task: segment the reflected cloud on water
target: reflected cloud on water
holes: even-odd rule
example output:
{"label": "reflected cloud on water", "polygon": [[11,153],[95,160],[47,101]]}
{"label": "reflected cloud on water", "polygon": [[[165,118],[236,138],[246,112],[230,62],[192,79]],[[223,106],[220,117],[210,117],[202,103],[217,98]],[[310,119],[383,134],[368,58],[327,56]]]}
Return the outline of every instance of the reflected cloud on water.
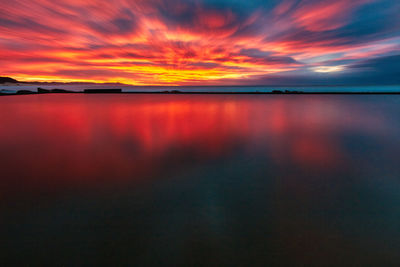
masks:
{"label": "reflected cloud on water", "polygon": [[[396,115],[400,113],[399,98],[392,96],[257,96],[213,95],[92,95],[43,95],[4,97],[0,99],[0,137],[2,177],[1,182],[3,229],[8,229],[9,252],[18,254],[11,240],[17,240],[23,252],[31,249],[23,235],[34,235],[39,245],[33,251],[49,249],[47,242],[50,237],[59,241],[52,251],[66,261],[75,251],[65,247],[67,243],[77,243],[90,254],[99,246],[104,246],[114,260],[123,258],[155,264],[149,258],[160,259],[166,256],[171,263],[197,263],[201,261],[225,264],[253,259],[255,263],[323,263],[336,254],[335,263],[395,262],[400,259],[395,252],[399,247],[394,241],[399,238],[400,195],[400,169],[398,161],[400,121]],[[91,260],[80,259],[80,263],[98,263],[106,258],[96,253]],[[150,256],[147,252],[155,250],[159,254]],[[47,262],[44,256],[39,262]]]}

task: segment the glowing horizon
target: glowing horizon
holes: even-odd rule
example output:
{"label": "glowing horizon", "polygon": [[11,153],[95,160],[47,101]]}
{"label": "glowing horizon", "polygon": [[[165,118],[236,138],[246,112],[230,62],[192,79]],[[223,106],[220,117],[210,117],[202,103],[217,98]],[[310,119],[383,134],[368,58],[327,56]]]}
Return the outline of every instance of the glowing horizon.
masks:
{"label": "glowing horizon", "polygon": [[24,81],[118,83],[137,85],[235,85],[316,83],[323,84],[350,83],[400,83],[400,20],[398,16],[400,4],[389,0],[336,0],[332,1],[320,0],[247,1],[243,0],[121,0],[112,1],[92,0],[83,1],[71,0],[60,0],[56,3],[49,0],[0,0],[0,53],[1,57],[0,76],[8,76]]}

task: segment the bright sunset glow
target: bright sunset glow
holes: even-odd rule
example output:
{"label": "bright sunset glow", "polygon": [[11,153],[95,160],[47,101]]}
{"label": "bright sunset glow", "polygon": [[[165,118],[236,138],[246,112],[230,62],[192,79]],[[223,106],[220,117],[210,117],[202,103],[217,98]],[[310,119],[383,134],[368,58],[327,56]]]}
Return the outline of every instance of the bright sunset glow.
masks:
{"label": "bright sunset glow", "polygon": [[320,67],[315,67],[312,69],[316,72],[325,73],[334,72],[343,71],[345,67],[343,66],[318,66]]}
{"label": "bright sunset glow", "polygon": [[0,0],[0,75],[12,77],[22,81],[91,82],[118,82],[136,85],[240,85],[302,83],[310,83],[320,80],[336,83],[377,83],[382,82],[395,83],[399,82],[400,36],[400,2],[389,0],[285,0],[281,1],[241,0],[123,0],[108,1],[100,0],[78,1],[74,0]]}

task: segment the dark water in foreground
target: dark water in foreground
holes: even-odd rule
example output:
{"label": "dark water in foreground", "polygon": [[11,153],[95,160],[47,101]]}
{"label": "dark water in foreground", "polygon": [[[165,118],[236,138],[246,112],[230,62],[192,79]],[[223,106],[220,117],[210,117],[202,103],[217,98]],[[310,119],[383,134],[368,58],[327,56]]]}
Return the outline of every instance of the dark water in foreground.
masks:
{"label": "dark water in foreground", "polygon": [[400,96],[365,96],[179,95],[34,95],[0,97],[0,254],[3,261],[49,265],[116,265],[135,262],[141,266],[201,265],[216,266],[238,264],[244,265],[335,266],[399,266],[400,259]]}

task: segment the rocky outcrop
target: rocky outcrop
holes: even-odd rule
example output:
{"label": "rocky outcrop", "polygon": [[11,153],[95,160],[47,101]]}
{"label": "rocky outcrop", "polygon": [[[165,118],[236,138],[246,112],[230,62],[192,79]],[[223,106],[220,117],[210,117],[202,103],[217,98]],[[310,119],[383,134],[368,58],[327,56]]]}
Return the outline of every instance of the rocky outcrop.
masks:
{"label": "rocky outcrop", "polygon": [[12,78],[8,77],[0,77],[0,84],[9,83],[18,83],[18,81]]}

